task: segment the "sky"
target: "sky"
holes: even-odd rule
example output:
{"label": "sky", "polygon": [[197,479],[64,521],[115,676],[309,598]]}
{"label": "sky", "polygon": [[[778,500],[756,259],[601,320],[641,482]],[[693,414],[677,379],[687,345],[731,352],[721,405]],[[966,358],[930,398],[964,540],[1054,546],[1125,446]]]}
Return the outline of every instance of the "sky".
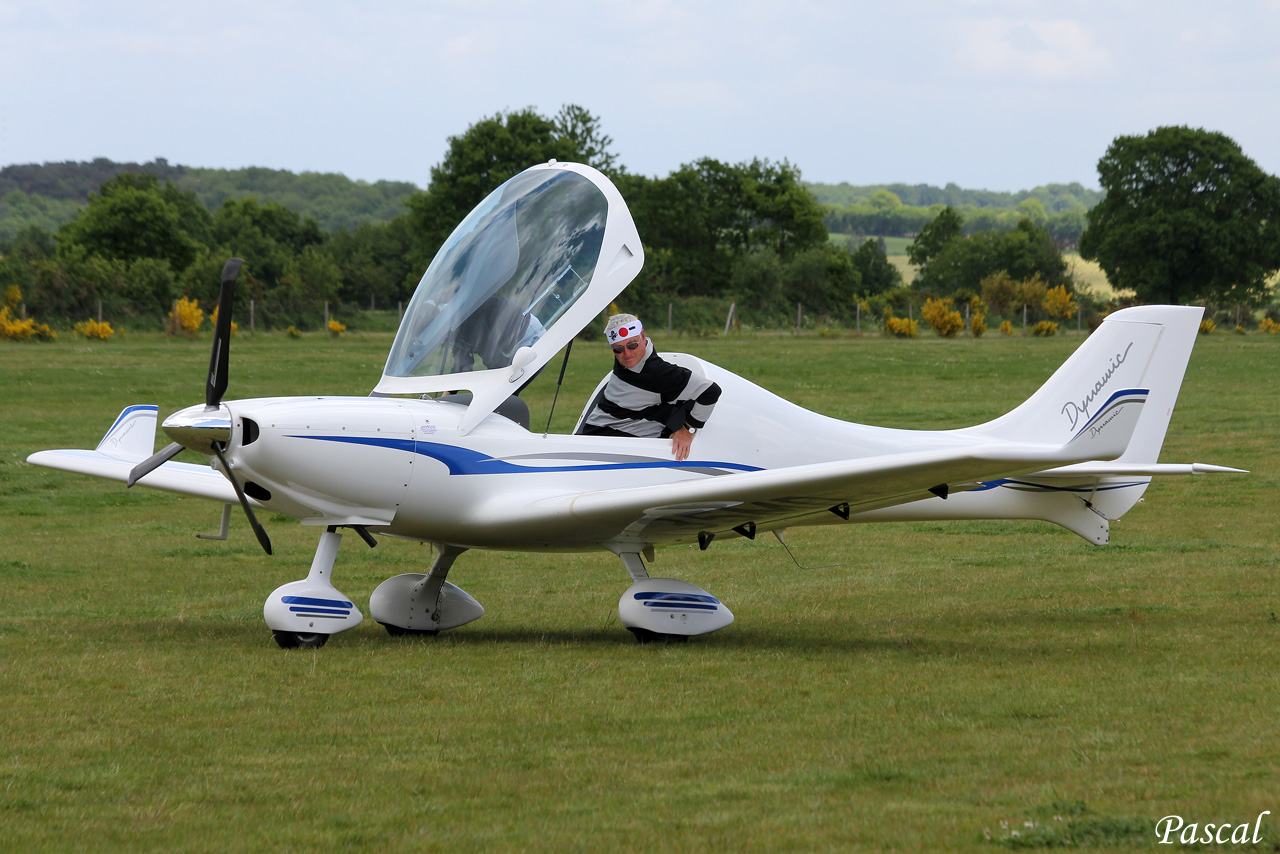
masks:
{"label": "sky", "polygon": [[949,0],[942,2],[620,0],[458,1],[199,0],[0,0],[0,165],[106,158],[220,168],[259,166],[293,171],[336,172],[361,181],[404,180],[425,187],[453,137],[484,117],[529,107],[550,118],[565,104],[580,104],[597,117],[621,163],[631,172],[660,177],[704,156],[735,164],[757,158],[791,162],[806,181],[863,185],[901,182],[1014,192],[1053,182],[1098,187],[1096,164],[1114,138],[1178,124],[1223,132],[1269,174],[1280,170],[1280,0],[1102,0]]}

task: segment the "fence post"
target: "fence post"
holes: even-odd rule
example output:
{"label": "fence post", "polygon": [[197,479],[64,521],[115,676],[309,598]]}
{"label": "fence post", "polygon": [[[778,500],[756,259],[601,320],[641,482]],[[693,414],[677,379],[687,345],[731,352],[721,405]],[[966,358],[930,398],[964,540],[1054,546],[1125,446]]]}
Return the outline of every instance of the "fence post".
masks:
{"label": "fence post", "polygon": [[729,333],[730,327],[733,322],[736,308],[736,302],[732,302],[727,315],[723,334],[727,335]]}
{"label": "fence post", "polygon": [[402,301],[397,301],[397,326],[399,326],[402,320],[403,314],[403,305]]}
{"label": "fence post", "polygon": [[971,334],[970,325],[970,304],[966,302],[965,307],[965,331]]}
{"label": "fence post", "polygon": [[1082,309],[1078,304],[1077,309],[1077,333],[1080,334],[1082,330],[1081,325],[1081,321]]}
{"label": "fence post", "polygon": [[102,301],[100,297],[97,300],[97,321],[100,325],[102,322],[102,314],[103,316]]}
{"label": "fence post", "polygon": [[249,306],[250,320],[250,334],[254,335],[256,331],[255,328],[255,300],[251,298]]}
{"label": "fence post", "polygon": [[796,331],[796,335],[799,335],[801,331],[802,319],[803,316],[801,303],[797,303],[797,312]]}
{"label": "fence post", "polygon": [[671,332],[673,327],[673,302],[668,302],[668,315],[667,332]]}
{"label": "fence post", "polygon": [[326,300],[324,303],[324,327],[323,331],[327,333],[329,326],[330,319],[329,310],[329,302]]}
{"label": "fence post", "polygon": [[859,335],[861,334],[860,323],[861,301],[859,300],[856,306],[856,330]]}
{"label": "fence post", "polygon": [[1027,306],[1024,302],[1023,311],[1022,328],[1024,335],[1027,327]]}

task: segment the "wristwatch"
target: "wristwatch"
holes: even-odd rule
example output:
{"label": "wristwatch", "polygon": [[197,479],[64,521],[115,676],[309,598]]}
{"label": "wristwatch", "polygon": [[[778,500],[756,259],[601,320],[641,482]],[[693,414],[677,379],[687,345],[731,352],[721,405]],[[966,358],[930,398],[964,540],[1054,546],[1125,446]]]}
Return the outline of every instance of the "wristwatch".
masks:
{"label": "wristwatch", "polygon": [[685,425],[685,428],[691,435],[696,434],[699,428],[688,425]]}

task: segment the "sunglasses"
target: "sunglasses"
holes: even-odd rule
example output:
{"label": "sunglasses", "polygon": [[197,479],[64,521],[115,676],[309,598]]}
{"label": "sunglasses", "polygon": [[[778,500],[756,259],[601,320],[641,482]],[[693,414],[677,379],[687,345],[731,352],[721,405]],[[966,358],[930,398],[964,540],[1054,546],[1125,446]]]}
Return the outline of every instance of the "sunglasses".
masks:
{"label": "sunglasses", "polygon": [[634,340],[622,345],[613,346],[612,349],[615,354],[620,354],[623,352],[624,348],[628,350],[634,350],[638,348],[640,343],[638,340]]}

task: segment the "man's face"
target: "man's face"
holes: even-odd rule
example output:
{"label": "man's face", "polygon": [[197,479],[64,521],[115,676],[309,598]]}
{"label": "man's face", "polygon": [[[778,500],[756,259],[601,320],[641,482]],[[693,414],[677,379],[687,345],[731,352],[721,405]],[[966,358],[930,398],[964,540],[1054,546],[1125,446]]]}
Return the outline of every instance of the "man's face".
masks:
{"label": "man's face", "polygon": [[[645,355],[647,348],[647,339],[645,333],[641,332],[637,337],[623,343],[612,345],[615,349],[615,357],[622,366],[627,368],[635,366]],[[634,349],[628,348],[629,344],[638,344]],[[618,347],[622,348],[621,352],[616,352]]]}

